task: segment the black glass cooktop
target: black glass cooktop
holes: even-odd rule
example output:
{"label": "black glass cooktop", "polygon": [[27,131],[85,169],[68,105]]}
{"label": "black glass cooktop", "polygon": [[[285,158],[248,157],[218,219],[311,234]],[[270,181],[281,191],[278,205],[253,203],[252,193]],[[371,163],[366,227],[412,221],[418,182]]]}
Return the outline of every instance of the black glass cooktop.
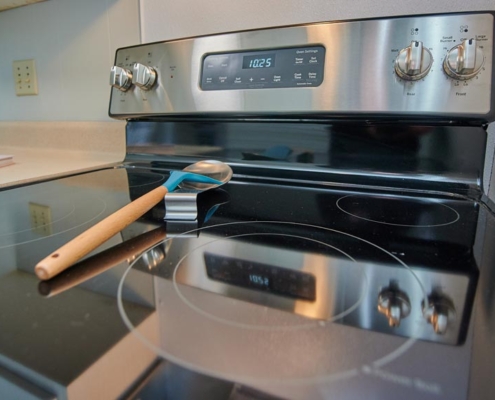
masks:
{"label": "black glass cooktop", "polygon": [[282,184],[234,179],[224,187],[198,195],[199,218],[194,221],[163,221],[166,205],[160,204],[62,275],[42,283],[34,275],[34,265],[54,250],[122,206],[167,180],[168,170],[129,167],[103,170],[0,192],[0,391],[14,398],[31,395],[35,398],[238,398],[351,399],[373,397],[383,399],[483,399],[494,365],[495,308],[493,247],[495,219],[485,206],[462,196],[339,187]]}

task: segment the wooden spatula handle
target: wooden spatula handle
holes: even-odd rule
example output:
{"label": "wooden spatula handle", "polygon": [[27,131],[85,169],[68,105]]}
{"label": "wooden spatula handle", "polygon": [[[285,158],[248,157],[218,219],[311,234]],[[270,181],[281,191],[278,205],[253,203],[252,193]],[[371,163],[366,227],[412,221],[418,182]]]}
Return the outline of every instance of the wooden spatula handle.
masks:
{"label": "wooden spatula handle", "polygon": [[35,272],[38,277],[43,280],[49,279],[66,269],[87,254],[129,225],[143,215],[163,199],[168,190],[165,186],[160,186],[135,200],[109,216],[84,232],[48,256],[36,265]]}

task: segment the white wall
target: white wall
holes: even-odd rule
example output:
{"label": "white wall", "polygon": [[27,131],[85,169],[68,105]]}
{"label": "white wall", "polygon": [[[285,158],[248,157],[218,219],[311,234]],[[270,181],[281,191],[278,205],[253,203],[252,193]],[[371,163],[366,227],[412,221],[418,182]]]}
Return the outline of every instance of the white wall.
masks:
{"label": "white wall", "polygon": [[[0,121],[27,120],[35,121],[40,120],[89,120],[93,121],[110,120],[107,115],[110,87],[108,83],[110,66],[112,66],[116,48],[140,43],[139,8],[139,0],[50,0],[45,2],[0,12]],[[39,96],[16,96],[12,75],[12,60],[35,58],[37,71]]]}
{"label": "white wall", "polygon": [[393,15],[402,15],[495,9],[495,0],[321,0],[140,0],[143,42],[166,40],[168,39],[206,34],[300,23],[388,16]]}

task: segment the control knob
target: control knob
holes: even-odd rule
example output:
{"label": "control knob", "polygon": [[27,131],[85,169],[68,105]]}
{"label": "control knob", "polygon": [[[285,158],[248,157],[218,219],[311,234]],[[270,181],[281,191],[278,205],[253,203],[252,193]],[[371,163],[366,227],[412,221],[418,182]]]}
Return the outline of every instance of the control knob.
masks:
{"label": "control knob", "polygon": [[437,293],[434,293],[428,297],[428,303],[426,306],[423,301],[423,314],[428,323],[432,324],[435,333],[442,335],[446,333],[448,327],[455,319],[455,309],[452,301],[445,296]]}
{"label": "control knob", "polygon": [[394,282],[387,288],[381,291],[378,298],[378,311],[386,316],[391,327],[398,327],[402,319],[406,318],[410,314],[411,308],[410,302],[408,296],[403,291],[399,290],[398,285]]}
{"label": "control knob", "polygon": [[137,86],[143,90],[148,90],[152,88],[156,81],[157,75],[156,71],[151,67],[138,63],[134,63],[132,82]]}
{"label": "control knob", "polygon": [[400,78],[410,81],[413,81],[421,79],[427,75],[433,63],[433,58],[431,53],[428,49],[424,47],[422,42],[418,41],[412,41],[409,47],[401,50],[395,61],[395,71]]}
{"label": "control knob", "polygon": [[132,84],[132,74],[129,70],[117,66],[113,66],[111,70],[110,79],[110,85],[122,91],[122,92],[126,92],[130,88]]}
{"label": "control knob", "polygon": [[482,50],[477,45],[477,41],[474,39],[463,40],[462,43],[452,48],[448,53],[444,60],[443,67],[446,74],[455,79],[460,80],[467,80],[472,78],[478,74],[482,67],[484,62],[484,55]]}

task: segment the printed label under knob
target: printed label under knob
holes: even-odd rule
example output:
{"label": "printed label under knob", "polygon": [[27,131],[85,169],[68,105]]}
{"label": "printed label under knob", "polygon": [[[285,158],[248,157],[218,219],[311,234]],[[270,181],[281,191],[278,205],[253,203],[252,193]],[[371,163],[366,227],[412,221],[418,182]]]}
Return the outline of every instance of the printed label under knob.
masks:
{"label": "printed label under knob", "polygon": [[477,42],[474,38],[468,40],[464,40],[461,44],[456,46],[449,51],[444,61],[443,66],[445,72],[451,77],[458,80],[467,80],[473,78],[480,72],[484,62],[484,55],[482,50],[477,46]]}
{"label": "printed label under knob", "polygon": [[418,41],[412,41],[410,46],[400,51],[395,62],[395,71],[400,78],[411,81],[417,80],[421,79],[427,75],[433,62],[433,58],[430,51],[424,47],[422,42]]}
{"label": "printed label under knob", "polygon": [[134,69],[132,81],[134,84],[144,90],[148,90],[152,88],[156,81],[157,75],[156,71],[151,67],[139,63],[135,63],[133,69]]}
{"label": "printed label under knob", "polygon": [[110,79],[110,84],[114,87],[124,92],[130,88],[132,84],[132,74],[129,70],[117,66],[113,66],[111,70]]}

